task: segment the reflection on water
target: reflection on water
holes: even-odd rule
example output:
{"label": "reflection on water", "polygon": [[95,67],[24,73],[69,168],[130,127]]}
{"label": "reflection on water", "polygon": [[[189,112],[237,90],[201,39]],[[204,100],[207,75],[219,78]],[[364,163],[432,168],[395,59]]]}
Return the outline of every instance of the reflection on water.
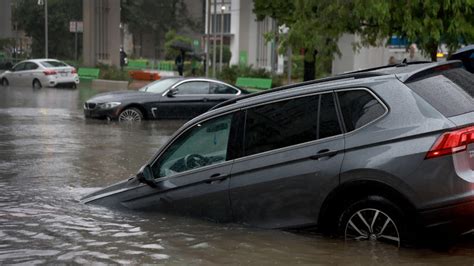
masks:
{"label": "reflection on water", "polygon": [[261,230],[232,225],[210,223],[185,217],[135,212],[119,212],[100,207],[80,204],[79,198],[99,188],[121,180],[136,172],[184,121],[153,121],[130,126],[106,121],[85,121],[82,115],[81,102],[95,92],[87,88],[77,90],[45,89],[34,91],[28,88],[0,88],[0,264],[53,264],[60,263],[99,264],[196,264],[200,265],[219,264],[352,264],[445,263],[472,264],[474,260],[474,241],[469,236],[448,252],[439,252],[423,249],[397,249],[393,247],[368,243],[348,243],[314,234],[297,234],[274,230]]}

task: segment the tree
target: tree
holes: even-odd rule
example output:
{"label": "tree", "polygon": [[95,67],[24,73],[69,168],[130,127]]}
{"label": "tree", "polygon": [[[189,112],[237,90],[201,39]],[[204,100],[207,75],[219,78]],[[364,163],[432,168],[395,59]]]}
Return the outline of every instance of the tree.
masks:
{"label": "tree", "polygon": [[348,30],[358,34],[362,37],[362,45],[374,44],[378,41],[394,36],[406,38],[410,42],[417,43],[417,46],[425,53],[430,56],[433,61],[437,59],[436,54],[441,43],[445,43],[452,52],[464,44],[470,43],[474,41],[474,1],[470,0],[463,1],[459,0],[391,0],[387,1],[369,0],[355,0],[350,1],[350,5],[346,5],[339,1],[339,7],[353,10],[352,15],[348,18],[353,22],[348,24]]}
{"label": "tree", "polygon": [[197,26],[195,22],[190,19],[184,0],[162,0],[158,1],[154,0],[135,0],[122,2],[122,21],[128,25],[130,30],[134,35],[134,41],[142,42],[144,33],[151,33],[152,36],[155,58],[159,56],[159,47],[164,44],[160,42],[164,39],[165,34],[171,30],[176,30],[186,26],[193,28]]}
{"label": "tree", "polygon": [[388,0],[384,1],[376,0],[297,0],[293,1],[277,0],[254,0],[254,10],[259,20],[269,17],[276,19],[279,25],[285,25],[289,27],[289,32],[287,36],[279,40],[283,47],[290,46],[295,50],[303,49],[309,52],[304,55],[306,63],[311,62],[315,50],[319,57],[323,56],[332,57],[340,52],[336,43],[344,33],[358,34],[361,38],[360,42],[355,44],[355,48],[363,46],[384,44],[385,40],[395,35],[416,43],[420,49],[435,61],[439,45],[444,42],[452,51],[458,48],[463,44],[474,42],[474,0]]}
{"label": "tree", "polygon": [[[69,32],[69,22],[73,20],[82,20],[82,0],[48,0],[48,33],[49,37],[48,50],[50,57],[59,58],[74,58],[74,34]],[[37,1],[25,0],[16,0],[13,10],[13,22],[17,24],[19,29],[23,30],[27,36],[32,37],[32,52],[31,56],[36,57],[44,57],[44,51],[45,35],[44,26],[44,6],[37,5]]]}

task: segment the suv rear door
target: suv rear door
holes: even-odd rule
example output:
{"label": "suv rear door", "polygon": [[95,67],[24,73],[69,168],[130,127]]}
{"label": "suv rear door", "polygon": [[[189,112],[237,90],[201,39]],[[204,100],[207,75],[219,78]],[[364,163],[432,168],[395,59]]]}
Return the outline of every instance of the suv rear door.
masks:
{"label": "suv rear door", "polygon": [[307,95],[301,97],[281,100],[249,108],[245,111],[246,115],[241,157],[235,160],[231,171],[230,190],[230,197],[233,216],[234,220],[238,222],[268,228],[279,228],[315,224],[318,217],[318,212],[325,194],[339,184],[339,172],[343,158],[344,140],[336,111],[334,93],[327,93]]}

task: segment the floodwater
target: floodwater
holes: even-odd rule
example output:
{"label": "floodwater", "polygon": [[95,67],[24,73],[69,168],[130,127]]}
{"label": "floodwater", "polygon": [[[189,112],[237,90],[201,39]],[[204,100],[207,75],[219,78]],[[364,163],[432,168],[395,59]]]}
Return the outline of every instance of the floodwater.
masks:
{"label": "floodwater", "polygon": [[81,107],[82,102],[96,92],[85,86],[75,90],[44,88],[38,91],[28,88],[0,87],[0,264],[142,264],[197,265],[243,264],[260,265],[279,264],[283,265],[304,264],[351,264],[355,265],[378,264],[474,264],[474,236],[466,236],[448,251],[415,248],[399,248],[369,242],[347,243],[340,239],[330,238],[315,234],[255,229],[232,224],[219,224],[183,217],[172,216],[156,213],[147,213],[115,211],[101,207],[80,204],[79,199],[88,193],[126,178],[138,170],[184,121],[162,121],[146,122],[136,125],[125,125],[114,122],[84,120]]}

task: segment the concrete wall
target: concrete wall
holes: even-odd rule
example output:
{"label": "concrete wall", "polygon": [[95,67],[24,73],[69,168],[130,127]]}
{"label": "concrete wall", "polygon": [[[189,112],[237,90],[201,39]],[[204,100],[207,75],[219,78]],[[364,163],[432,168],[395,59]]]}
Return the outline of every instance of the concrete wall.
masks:
{"label": "concrete wall", "polygon": [[98,63],[102,63],[119,67],[120,65],[120,53],[119,55],[121,41],[120,26],[120,1],[112,0],[83,0],[83,18],[84,22],[83,45],[83,57],[84,65],[89,66],[94,66]]}
{"label": "concrete wall", "polygon": [[11,38],[13,37],[11,20],[12,16],[11,4],[12,4],[11,0],[0,0],[0,38]]}

